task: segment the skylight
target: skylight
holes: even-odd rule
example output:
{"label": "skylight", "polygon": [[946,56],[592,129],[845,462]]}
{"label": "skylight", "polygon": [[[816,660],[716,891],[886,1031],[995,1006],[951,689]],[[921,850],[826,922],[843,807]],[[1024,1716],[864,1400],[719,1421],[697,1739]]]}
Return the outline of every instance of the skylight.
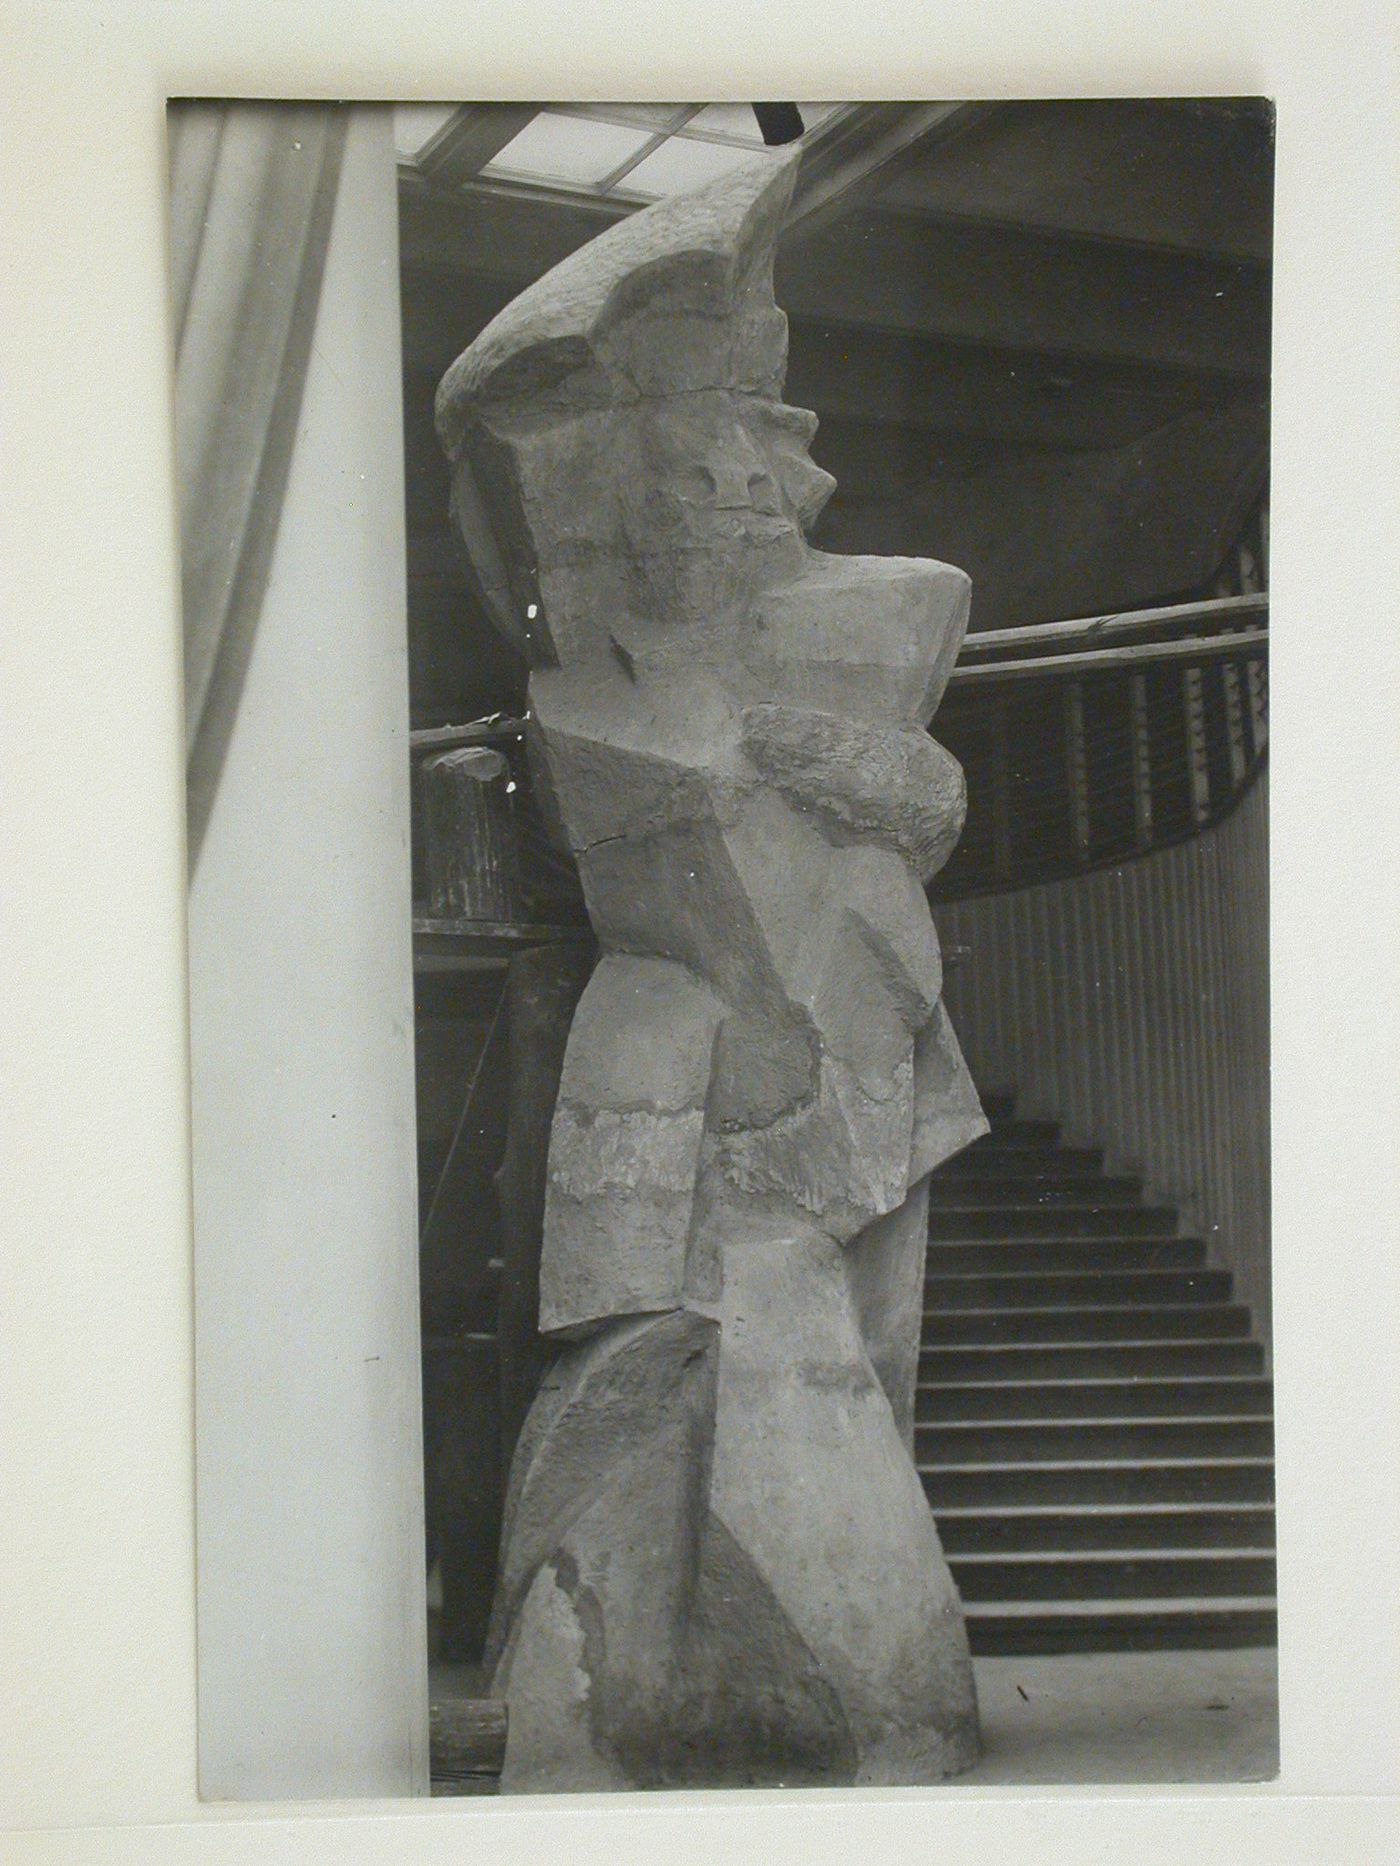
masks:
{"label": "skylight", "polygon": [[611,176],[645,150],[653,138],[643,129],[542,110],[483,168],[483,174],[517,177],[547,183],[601,188]]}
{"label": "skylight", "polygon": [[[585,194],[623,204],[639,204],[697,186],[722,174],[765,147],[754,110],[749,104],[560,103],[541,108],[522,123],[518,109],[496,140],[489,129],[473,161],[458,169],[449,185],[461,187],[493,183],[511,188]],[[448,140],[460,147],[463,139],[452,119],[460,112],[463,122],[474,111],[479,123],[505,106],[407,105],[395,109],[395,143],[402,164],[426,174],[436,168],[435,153]],[[829,103],[799,105],[806,142],[834,126],[852,107]]]}
{"label": "skylight", "polygon": [[757,136],[749,147],[712,143],[672,136],[663,141],[620,180],[619,191],[655,199],[700,185],[753,158],[764,146]]}
{"label": "skylight", "polygon": [[393,108],[393,131],[396,154],[401,161],[412,160],[455,113],[458,106],[447,104],[399,104]]}

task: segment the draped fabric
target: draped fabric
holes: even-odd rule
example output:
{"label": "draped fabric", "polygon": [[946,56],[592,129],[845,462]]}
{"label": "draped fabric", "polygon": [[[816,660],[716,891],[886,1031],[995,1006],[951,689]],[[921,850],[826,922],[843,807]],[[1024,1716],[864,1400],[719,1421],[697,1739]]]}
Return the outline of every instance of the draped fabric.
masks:
{"label": "draped fabric", "polygon": [[170,107],[171,260],[176,358],[175,410],[181,532],[189,863],[194,872],[252,649],[292,453],[343,152],[347,111],[336,105],[187,101]]}

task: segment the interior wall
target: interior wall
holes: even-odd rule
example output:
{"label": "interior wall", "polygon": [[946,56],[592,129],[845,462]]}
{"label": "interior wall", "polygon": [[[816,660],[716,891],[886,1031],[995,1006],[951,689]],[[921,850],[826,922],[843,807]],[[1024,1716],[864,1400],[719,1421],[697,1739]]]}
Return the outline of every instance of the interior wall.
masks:
{"label": "interior wall", "polygon": [[1205,1237],[1212,1262],[1234,1272],[1237,1299],[1251,1304],[1256,1332],[1270,1342],[1269,967],[1266,768],[1230,817],[1192,840],[1112,869],[1014,892],[939,905],[935,912],[948,963],[945,998],[975,1079],[983,1091],[1015,1088],[1021,1115],[1061,1120],[1068,1143],[1105,1146],[1110,1170],[1141,1172],[1150,1193],[1179,1205],[1183,1231]]}
{"label": "interior wall", "polygon": [[427,1793],[428,1755],[415,1167],[404,522],[395,171],[388,109],[352,111],[302,407],[280,526],[241,700],[189,899],[195,1234],[199,1784],[204,1797],[260,1799]]}
{"label": "interior wall", "polygon": [[813,446],[814,458],[837,477],[837,490],[819,522],[814,541],[835,552],[930,556],[958,565],[972,577],[971,630],[1014,627],[1172,600],[1210,582],[1236,540],[1265,483],[1268,451],[1268,404],[1259,396],[1242,396],[1220,407],[1192,410],[1119,444],[1046,449],[1021,440],[987,441],[885,424],[824,421]]}

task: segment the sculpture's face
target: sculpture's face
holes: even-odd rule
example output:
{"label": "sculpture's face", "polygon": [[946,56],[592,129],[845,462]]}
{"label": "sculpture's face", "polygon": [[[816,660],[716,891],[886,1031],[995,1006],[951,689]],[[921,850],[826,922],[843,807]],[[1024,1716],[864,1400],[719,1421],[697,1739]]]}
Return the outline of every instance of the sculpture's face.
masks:
{"label": "sculpture's face", "polygon": [[614,465],[628,550],[636,565],[635,602],[641,614],[666,623],[742,621],[760,591],[800,575],[805,553],[803,533],[831,492],[835,482],[811,461],[807,449],[816,425],[814,416],[767,399],[715,390],[642,402],[622,429]]}

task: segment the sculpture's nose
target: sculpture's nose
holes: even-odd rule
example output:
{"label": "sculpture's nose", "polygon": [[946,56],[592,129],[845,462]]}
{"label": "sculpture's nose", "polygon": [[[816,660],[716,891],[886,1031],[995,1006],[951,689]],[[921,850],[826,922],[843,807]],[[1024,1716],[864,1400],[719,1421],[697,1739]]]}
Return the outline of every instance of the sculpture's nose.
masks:
{"label": "sculpture's nose", "polygon": [[755,510],[761,513],[776,514],[781,510],[777,479],[762,455],[741,427],[725,435],[724,445],[706,448],[703,463],[707,494],[706,503],[718,510]]}
{"label": "sculpture's nose", "polygon": [[716,509],[735,510],[755,510],[773,515],[779,511],[778,488],[774,477],[754,452],[747,458],[715,457],[705,462],[714,490],[710,502]]}

